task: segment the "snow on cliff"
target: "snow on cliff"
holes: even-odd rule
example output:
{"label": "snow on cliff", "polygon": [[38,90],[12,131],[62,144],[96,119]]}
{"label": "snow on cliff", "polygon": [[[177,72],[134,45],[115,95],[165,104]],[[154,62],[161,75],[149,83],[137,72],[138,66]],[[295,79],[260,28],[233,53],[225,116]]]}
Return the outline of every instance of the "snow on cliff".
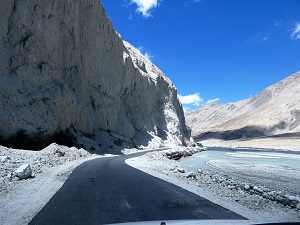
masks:
{"label": "snow on cliff", "polygon": [[166,143],[187,144],[190,140],[190,132],[186,126],[183,111],[177,97],[177,90],[168,78],[155,66],[144,57],[131,45],[122,41],[120,36],[116,33],[101,4],[98,0],[87,1],[83,0],[76,1],[68,0],[64,1],[30,0],[25,1],[17,0],[1,0],[0,5],[1,20],[0,41],[0,74],[1,78],[0,89],[1,98],[0,103],[0,144],[11,144],[18,140],[19,148],[25,146],[42,148],[52,140],[55,135],[72,133],[78,135],[92,136],[103,131],[113,132],[130,139],[137,144],[146,146],[154,138],[159,139],[162,144]]}

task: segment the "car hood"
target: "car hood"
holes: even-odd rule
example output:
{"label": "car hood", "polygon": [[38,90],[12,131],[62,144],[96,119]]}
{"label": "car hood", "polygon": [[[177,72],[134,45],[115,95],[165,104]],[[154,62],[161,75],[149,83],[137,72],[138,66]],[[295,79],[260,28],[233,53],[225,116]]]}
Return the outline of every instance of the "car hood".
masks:
{"label": "car hood", "polygon": [[[163,222],[167,225],[228,225],[226,224],[235,225],[250,225],[261,224],[259,225],[265,224],[269,224],[265,222],[261,223],[260,223],[256,221],[255,222],[248,220],[163,220],[159,221],[155,221],[137,222],[130,222],[126,223],[110,224],[111,225],[159,225],[163,224]],[[277,223],[273,223],[271,224],[275,224]],[[281,223],[279,224],[283,224],[285,223]]]}

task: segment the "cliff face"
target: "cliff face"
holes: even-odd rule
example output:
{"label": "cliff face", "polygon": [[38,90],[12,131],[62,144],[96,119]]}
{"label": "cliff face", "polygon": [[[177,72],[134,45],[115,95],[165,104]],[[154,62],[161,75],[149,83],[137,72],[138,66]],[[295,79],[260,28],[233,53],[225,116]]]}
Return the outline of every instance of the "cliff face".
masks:
{"label": "cliff face", "polygon": [[108,130],[138,141],[138,136],[143,135],[149,137],[157,136],[165,140],[173,140],[183,145],[189,141],[190,135],[186,126],[182,108],[177,98],[177,92],[170,80],[155,66],[141,55],[134,47],[122,42],[121,37],[116,33],[101,4],[98,0],[87,1],[83,0],[1,0],[0,5],[1,20],[0,41],[0,74],[1,78],[0,89],[0,129],[1,139],[4,140],[21,131],[31,136],[38,136],[48,140],[55,132],[71,128],[77,132],[88,134],[94,134],[100,130]]}
{"label": "cliff face", "polygon": [[196,110],[187,114],[187,123],[191,126],[193,136],[200,140],[210,138],[233,139],[247,138],[287,134],[291,135],[291,133],[297,134],[300,130],[300,100],[299,96],[300,90],[300,72],[298,72],[273,85],[268,87],[253,97],[241,101],[225,104],[216,103],[214,104],[207,104]]}

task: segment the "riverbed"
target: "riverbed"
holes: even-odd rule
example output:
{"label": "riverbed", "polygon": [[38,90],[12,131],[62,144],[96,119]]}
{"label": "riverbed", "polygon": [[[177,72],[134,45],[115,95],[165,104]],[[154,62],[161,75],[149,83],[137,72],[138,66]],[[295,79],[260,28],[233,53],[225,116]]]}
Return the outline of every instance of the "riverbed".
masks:
{"label": "riverbed", "polygon": [[215,170],[226,173],[231,176],[243,181],[251,183],[259,186],[263,186],[278,191],[285,191],[291,194],[300,195],[300,152],[269,150],[241,149],[210,147],[208,151],[201,152],[189,157],[181,159],[180,163],[191,171],[196,172],[199,168],[202,170]]}

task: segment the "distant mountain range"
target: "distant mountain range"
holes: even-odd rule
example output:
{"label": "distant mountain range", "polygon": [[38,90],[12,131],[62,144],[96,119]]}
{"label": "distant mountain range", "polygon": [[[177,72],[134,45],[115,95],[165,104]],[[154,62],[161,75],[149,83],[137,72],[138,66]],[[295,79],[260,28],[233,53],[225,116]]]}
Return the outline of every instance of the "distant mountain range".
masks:
{"label": "distant mountain range", "polygon": [[286,136],[300,137],[300,71],[292,75],[273,85],[268,87],[253,97],[241,101],[224,104],[219,103],[207,104],[192,112],[186,113],[186,118],[187,124],[192,128],[192,135],[196,141],[203,140],[212,138],[216,138],[226,140],[243,139],[277,135]]}

